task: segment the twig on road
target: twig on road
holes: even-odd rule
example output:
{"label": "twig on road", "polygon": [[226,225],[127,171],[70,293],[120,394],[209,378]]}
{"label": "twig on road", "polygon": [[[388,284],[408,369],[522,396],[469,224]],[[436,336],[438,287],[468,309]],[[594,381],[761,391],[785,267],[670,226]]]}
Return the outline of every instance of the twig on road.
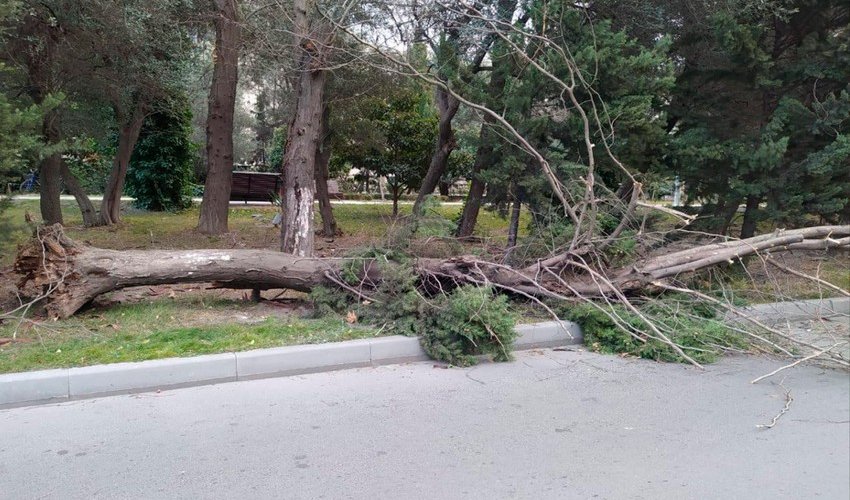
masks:
{"label": "twig on road", "polygon": [[751,381],[751,384],[754,384],[760,381],[770,377],[786,369],[791,368],[799,364],[822,355],[830,351],[836,347],[846,344],[848,342],[839,342],[825,349],[810,355],[797,360],[797,361],[781,367],[769,373],[759,377]]}
{"label": "twig on road", "polygon": [[774,427],[782,416],[789,411],[791,404],[793,400],[790,389],[784,388],[784,379],[779,385],[785,389],[785,396],[786,400],[783,409],[775,416],[773,418],[770,424],[757,424],[756,427],[763,429],[770,429]]}

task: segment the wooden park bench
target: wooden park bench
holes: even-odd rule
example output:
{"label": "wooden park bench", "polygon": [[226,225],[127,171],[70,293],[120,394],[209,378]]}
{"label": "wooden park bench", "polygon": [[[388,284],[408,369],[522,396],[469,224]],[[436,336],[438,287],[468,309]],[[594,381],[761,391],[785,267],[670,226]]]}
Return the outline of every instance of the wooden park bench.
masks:
{"label": "wooden park bench", "polygon": [[[232,173],[232,180],[230,201],[263,201],[270,202],[277,196],[282,186],[282,180],[279,173],[236,171]],[[340,192],[338,182],[334,180],[328,180],[329,195],[331,199],[342,199],[343,197]]]}
{"label": "wooden park bench", "polygon": [[260,201],[271,202],[278,194],[282,185],[282,180],[280,174],[276,173],[237,171],[232,173],[232,180],[230,201]]}

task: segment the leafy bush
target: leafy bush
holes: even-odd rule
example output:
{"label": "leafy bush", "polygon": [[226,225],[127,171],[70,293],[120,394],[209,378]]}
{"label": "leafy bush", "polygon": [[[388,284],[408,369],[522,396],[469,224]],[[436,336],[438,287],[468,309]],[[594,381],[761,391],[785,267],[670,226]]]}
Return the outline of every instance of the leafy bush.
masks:
{"label": "leafy bush", "polygon": [[276,127],[273,132],[272,145],[268,157],[269,171],[275,172],[280,171],[285,150],[285,145],[287,137],[287,127]]}
{"label": "leafy bush", "polygon": [[196,145],[191,142],[192,124],[191,111],[187,103],[181,101],[171,109],[155,113],[148,117],[140,134],[140,138],[132,156],[126,182],[126,191],[136,199],[133,205],[143,209],[155,211],[170,211],[183,209],[191,205],[193,166]]}
{"label": "leafy bush", "polygon": [[[673,332],[667,335],[696,361],[702,363],[714,362],[725,348],[746,348],[746,342],[739,334],[731,330],[716,318],[716,310],[706,303],[677,302],[674,297],[640,306],[641,312],[666,331]],[[666,343],[649,337],[641,332],[649,330],[646,323],[636,314],[621,305],[598,304],[607,312],[620,318],[625,330],[606,313],[588,303],[563,309],[564,317],[579,324],[583,331],[585,344],[596,352],[628,354],[657,361],[674,362],[686,361]]]}

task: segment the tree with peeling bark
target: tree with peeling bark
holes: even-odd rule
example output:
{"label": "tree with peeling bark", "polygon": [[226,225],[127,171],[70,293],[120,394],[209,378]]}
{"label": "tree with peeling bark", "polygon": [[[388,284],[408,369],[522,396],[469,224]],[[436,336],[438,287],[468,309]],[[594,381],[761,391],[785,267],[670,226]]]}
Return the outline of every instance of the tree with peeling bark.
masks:
{"label": "tree with peeling bark", "polygon": [[354,2],[343,2],[330,12],[320,9],[315,0],[296,0],[293,4],[293,44],[295,51],[296,98],[292,119],[288,128],[282,168],[283,182],[281,207],[283,211],[281,230],[281,251],[295,255],[312,256],[314,235],[313,208],[317,187],[321,192],[320,207],[324,224],[323,233],[335,231],[327,189],[327,166],[330,159],[328,152],[328,126],[326,122],[329,111],[325,94],[328,77],[327,67],[333,54],[336,31],[333,27],[331,15],[339,19],[346,18],[354,6]]}
{"label": "tree with peeling bark", "polygon": [[234,158],[233,153],[233,127],[240,48],[240,19],[239,6],[236,0],[212,0],[214,11],[215,41],[213,52],[213,75],[209,92],[206,134],[206,151],[207,169],[198,227],[201,232],[208,234],[222,234],[228,231],[228,215]]}
{"label": "tree with peeling bark", "polygon": [[320,145],[324,108],[324,94],[327,75],[325,65],[329,54],[333,33],[330,24],[319,13],[313,0],[295,0],[293,4],[293,25],[294,45],[297,55],[297,95],[293,117],[289,126],[282,166],[283,184],[282,201],[281,248],[283,252],[301,256],[313,255],[314,235],[313,207],[315,199],[316,161]]}

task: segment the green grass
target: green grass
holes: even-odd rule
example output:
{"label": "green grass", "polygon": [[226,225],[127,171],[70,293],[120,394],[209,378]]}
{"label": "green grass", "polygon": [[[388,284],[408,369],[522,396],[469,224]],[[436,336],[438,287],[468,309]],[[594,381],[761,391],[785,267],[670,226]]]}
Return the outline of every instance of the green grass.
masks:
{"label": "green grass", "polygon": [[[62,207],[66,231],[70,237],[96,246],[121,250],[153,248],[164,249],[217,248],[278,248],[280,231],[269,224],[278,209],[271,206],[235,206],[230,209],[229,226],[232,233],[220,236],[208,236],[196,232],[199,206],[176,213],[146,212],[127,207],[121,224],[114,227],[84,228],[78,208],[74,201],[62,201]],[[390,204],[335,204],[334,211],[339,226],[345,234],[336,240],[341,247],[362,245],[382,240],[395,222]],[[36,220],[40,220],[37,200],[14,201],[11,207],[0,215],[0,228],[5,233],[0,240],[0,267],[13,263],[16,247],[30,236],[30,230],[24,222],[24,212],[29,212]],[[482,210],[478,220],[476,234],[483,237],[505,238],[507,221],[493,212]],[[450,221],[459,215],[461,207],[457,205],[440,205],[434,211]],[[400,205],[400,216],[409,215],[412,208],[410,204]],[[528,214],[521,222],[521,236],[527,226]],[[346,238],[352,240],[348,246]]]}
{"label": "green grass", "polygon": [[[120,305],[88,312],[60,322],[45,322],[32,325],[25,323],[17,336],[24,342],[15,342],[0,346],[0,373],[155,359],[179,356],[188,356],[300,344],[309,344],[375,337],[380,333],[372,328],[349,324],[339,317],[304,319],[292,317],[268,316],[252,323],[220,322],[221,318],[233,315],[245,307],[243,301],[193,299],[159,300],[147,303]],[[0,337],[10,338],[16,324],[0,325]],[[205,310],[215,312],[210,316],[205,316]]]}

